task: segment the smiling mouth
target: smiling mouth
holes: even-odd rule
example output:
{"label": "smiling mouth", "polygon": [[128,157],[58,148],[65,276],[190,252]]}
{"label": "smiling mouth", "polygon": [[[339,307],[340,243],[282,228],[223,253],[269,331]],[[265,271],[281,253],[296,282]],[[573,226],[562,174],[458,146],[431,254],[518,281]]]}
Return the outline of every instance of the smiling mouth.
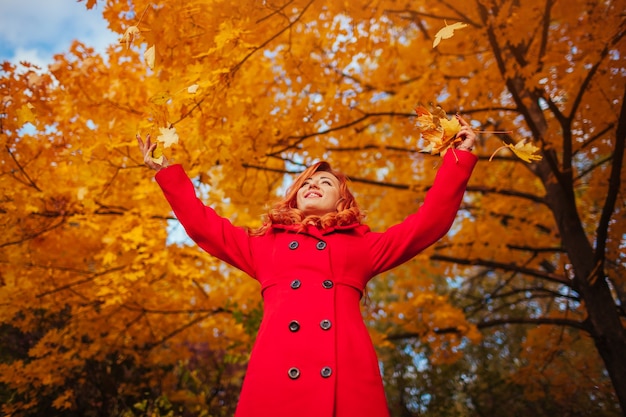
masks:
{"label": "smiling mouth", "polygon": [[318,198],[322,197],[321,194],[320,194],[316,192],[310,192],[305,195],[305,198]]}

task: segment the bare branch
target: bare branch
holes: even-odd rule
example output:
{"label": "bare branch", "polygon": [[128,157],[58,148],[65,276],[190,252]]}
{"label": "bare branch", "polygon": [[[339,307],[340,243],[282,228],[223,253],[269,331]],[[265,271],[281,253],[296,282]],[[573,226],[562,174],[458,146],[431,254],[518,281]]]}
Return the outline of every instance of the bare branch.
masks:
{"label": "bare branch", "polygon": [[595,263],[601,262],[604,263],[605,256],[606,242],[608,238],[608,230],[611,218],[614,212],[618,194],[620,193],[621,185],[622,166],[626,147],[626,90],[622,102],[620,118],[616,133],[615,147],[613,153],[613,159],[607,194],[601,217],[596,230],[596,242]]}
{"label": "bare branch", "polygon": [[42,191],[32,179],[25,170],[24,168],[17,159],[16,157],[8,145],[4,145],[8,153],[17,166],[19,170],[27,180],[29,185],[33,187],[35,189],[40,192]]}
{"label": "bare branch", "polygon": [[531,276],[567,286],[572,288],[572,282],[561,275],[539,271],[513,264],[507,264],[478,258],[470,259],[454,257],[438,254],[430,255],[430,260],[455,263],[460,265],[481,266],[489,268],[515,272]]}
{"label": "bare branch", "polygon": [[[540,325],[551,325],[569,327],[575,328],[583,331],[588,332],[588,326],[581,322],[575,320],[560,318],[547,318],[543,317],[539,318],[518,318],[512,317],[505,319],[494,319],[476,324],[477,329],[486,329],[491,327],[511,325],[512,324],[527,325],[531,325],[535,326]],[[399,340],[420,338],[424,336],[424,334],[416,332],[406,332],[404,333],[397,333],[386,336],[386,340],[390,341]],[[434,333],[439,334],[445,334],[454,333],[462,335],[462,332],[456,327],[436,329],[435,328]]]}

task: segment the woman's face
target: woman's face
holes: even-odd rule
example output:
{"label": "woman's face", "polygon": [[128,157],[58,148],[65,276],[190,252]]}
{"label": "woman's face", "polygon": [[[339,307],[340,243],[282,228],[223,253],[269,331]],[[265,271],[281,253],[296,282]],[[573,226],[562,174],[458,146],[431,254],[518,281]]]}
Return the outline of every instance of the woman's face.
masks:
{"label": "woman's face", "polygon": [[317,171],[310,178],[306,179],[302,186],[297,192],[297,208],[305,213],[305,215],[314,215],[321,216],[330,212],[336,212],[337,203],[340,198],[339,181],[333,174],[325,171]]}

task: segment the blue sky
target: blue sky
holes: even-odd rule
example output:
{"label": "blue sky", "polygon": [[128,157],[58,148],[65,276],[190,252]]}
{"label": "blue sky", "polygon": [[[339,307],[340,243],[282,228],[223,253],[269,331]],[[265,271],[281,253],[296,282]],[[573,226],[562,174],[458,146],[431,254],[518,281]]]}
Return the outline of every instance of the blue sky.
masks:
{"label": "blue sky", "polygon": [[16,64],[23,59],[44,68],[52,62],[53,55],[67,52],[73,40],[79,40],[88,46],[95,48],[97,52],[104,53],[107,46],[118,41],[119,37],[107,28],[107,23],[102,17],[103,0],[91,10],[87,10],[84,2],[79,3],[75,0],[0,0],[0,62],[9,61]]}

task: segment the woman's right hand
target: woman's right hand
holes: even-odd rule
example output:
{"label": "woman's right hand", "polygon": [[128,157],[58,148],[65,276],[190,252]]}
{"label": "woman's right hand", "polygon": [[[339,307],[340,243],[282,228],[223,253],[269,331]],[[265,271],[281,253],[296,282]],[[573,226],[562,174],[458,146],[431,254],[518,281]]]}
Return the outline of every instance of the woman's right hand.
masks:
{"label": "woman's right hand", "polygon": [[146,137],[146,141],[144,142],[138,133],[136,137],[138,142],[139,147],[143,155],[144,162],[147,166],[156,171],[166,168],[169,164],[167,159],[164,155],[162,161],[160,164],[156,162],[152,156],[153,152],[157,147],[158,143],[156,141],[152,143],[151,138],[149,133]]}

